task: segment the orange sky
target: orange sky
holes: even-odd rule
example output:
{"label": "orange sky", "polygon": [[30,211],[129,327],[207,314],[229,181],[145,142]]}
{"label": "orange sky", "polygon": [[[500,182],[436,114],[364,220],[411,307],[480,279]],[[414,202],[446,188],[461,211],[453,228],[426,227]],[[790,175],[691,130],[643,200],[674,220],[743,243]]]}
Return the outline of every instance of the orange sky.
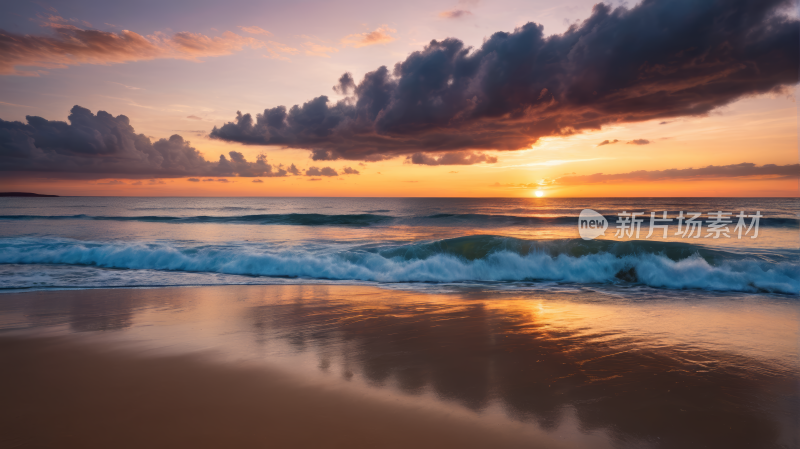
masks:
{"label": "orange sky", "polygon": [[[48,179],[40,175],[0,177],[0,190],[66,195],[173,196],[337,196],[530,197],[538,190],[546,197],[641,196],[798,196],[798,178],[754,177],[644,180],[633,176],[621,181],[578,185],[560,185],[560,177],[735,165],[744,163],[786,165],[799,163],[797,89],[778,94],[746,97],[703,116],[610,125],[565,137],[545,137],[529,149],[485,152],[499,160],[492,164],[424,166],[408,164],[404,156],[373,163],[348,160],[312,161],[307,150],[232,143],[207,137],[212,128],[231,120],[238,110],[254,113],[282,104],[298,104],[322,93],[338,99],[330,88],[344,71],[352,71],[357,81],[380,64],[391,66],[434,39],[453,35],[476,47],[496,30],[511,30],[530,20],[543,24],[547,33],[562,33],[572,24],[589,16],[594,1],[571,0],[558,7],[544,1],[487,3],[461,1],[471,12],[456,20],[447,19],[451,2],[419,2],[415,10],[386,5],[380,10],[354,11],[360,21],[321,27],[323,11],[309,18],[296,7],[286,6],[275,16],[262,9],[222,15],[200,7],[197,17],[177,19],[176,11],[164,11],[154,23],[110,7],[91,10],[61,6],[27,6],[14,13],[32,20],[5,17],[0,26],[18,33],[44,32],[35,27],[57,29],[109,22],[100,27],[119,33],[122,26],[137,30],[137,47],[111,61],[90,54],[77,61],[56,53],[21,56],[0,75],[0,119],[25,121],[25,114],[38,115],[50,120],[64,120],[73,104],[129,117],[133,128],[154,140],[179,133],[211,162],[232,151],[242,152],[249,162],[264,152],[272,165],[295,165],[302,171],[312,167],[355,168],[360,174],[329,177],[293,176],[268,178],[229,177],[190,183],[189,177],[156,179],[94,178],[64,175]],[[171,34],[170,19],[192,34]],[[626,143],[643,138],[650,144],[638,145]],[[129,22],[112,26],[111,19]],[[52,61],[37,66],[37,58]],[[312,21],[318,33],[310,35]],[[620,142],[598,146],[604,140]]]}

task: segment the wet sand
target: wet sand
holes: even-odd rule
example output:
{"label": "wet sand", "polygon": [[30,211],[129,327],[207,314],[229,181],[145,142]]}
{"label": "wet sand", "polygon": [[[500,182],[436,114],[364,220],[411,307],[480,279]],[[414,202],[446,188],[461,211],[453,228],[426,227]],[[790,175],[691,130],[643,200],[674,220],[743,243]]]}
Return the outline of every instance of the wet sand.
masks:
{"label": "wet sand", "polygon": [[4,361],[0,382],[4,385],[0,410],[0,447],[121,448],[164,447],[218,448],[223,447],[432,447],[524,447],[534,441],[541,447],[569,447],[553,438],[528,435],[520,426],[483,423],[480,419],[383,401],[341,390],[300,382],[288,375],[263,368],[217,365],[192,356],[144,357],[131,353],[112,351],[104,346],[50,339],[0,339],[0,348]]}
{"label": "wet sand", "polygon": [[592,291],[510,294],[469,290],[444,295],[371,288],[309,285],[60,291],[0,295],[0,386],[0,447],[236,447],[261,445],[279,447],[515,447],[798,448],[798,309],[795,298],[734,295],[720,298],[688,293],[686,300],[665,299],[646,289],[641,300],[604,297]]}

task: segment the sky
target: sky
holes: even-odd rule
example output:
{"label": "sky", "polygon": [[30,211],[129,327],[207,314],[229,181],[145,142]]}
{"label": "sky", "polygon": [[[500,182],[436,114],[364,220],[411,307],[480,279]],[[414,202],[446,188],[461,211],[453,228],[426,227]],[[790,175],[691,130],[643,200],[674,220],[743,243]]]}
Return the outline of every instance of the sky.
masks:
{"label": "sky", "polygon": [[800,27],[795,3],[781,0],[648,0],[643,2],[547,1],[427,1],[393,2],[151,1],[121,2],[72,0],[3,2],[0,9],[0,190],[65,195],[184,196],[431,196],[436,197],[799,196],[797,83],[800,64]]}

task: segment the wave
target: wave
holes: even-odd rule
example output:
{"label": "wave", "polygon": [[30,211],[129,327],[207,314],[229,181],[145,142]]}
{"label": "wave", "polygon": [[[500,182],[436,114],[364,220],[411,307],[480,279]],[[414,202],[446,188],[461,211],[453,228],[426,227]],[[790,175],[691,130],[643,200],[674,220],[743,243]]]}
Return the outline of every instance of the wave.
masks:
{"label": "wave", "polygon": [[[388,210],[375,210],[357,214],[302,214],[298,213],[280,214],[263,214],[220,216],[211,215],[179,216],[160,216],[156,215],[138,216],[101,216],[81,214],[71,215],[0,215],[0,220],[92,220],[179,223],[218,223],[274,225],[319,226],[366,226],[390,224],[409,225],[486,227],[558,225],[577,225],[577,216],[524,216],[493,214],[458,214],[444,213],[413,217],[396,217],[382,214],[392,212]],[[800,220],[786,217],[765,217],[760,219],[760,227],[800,228]],[[617,215],[605,215],[611,229],[616,226]],[[243,210],[250,208],[227,207],[212,210],[232,211]],[[642,222],[642,229],[647,231],[649,224],[649,216]],[[709,220],[703,220],[703,228],[707,227]],[[732,233],[735,223],[728,225]],[[144,207],[139,210],[150,210]],[[673,222],[674,227],[678,222]]]}
{"label": "wave", "polygon": [[695,247],[689,244],[656,242],[585,242],[581,240],[531,241],[492,236],[473,236],[390,248],[330,252],[302,250],[273,250],[269,247],[252,245],[188,246],[162,242],[89,242],[67,239],[18,238],[0,239],[0,264],[61,264],[137,270],[142,269],[172,271],[335,280],[367,281],[383,283],[524,282],[551,281],[581,284],[637,284],[670,289],[702,289],[716,291],[765,292],[797,295],[800,291],[800,268],[795,260],[772,261]]}
{"label": "wave", "polygon": [[0,215],[0,220],[88,220],[111,221],[130,221],[168,223],[226,223],[278,225],[319,226],[367,226],[392,220],[392,217],[372,214],[345,214],[341,215],[307,214],[289,213],[291,214],[268,214],[225,216],[213,216],[203,215],[183,217],[171,216],[95,216],[82,214],[72,215],[45,216],[31,215]]}

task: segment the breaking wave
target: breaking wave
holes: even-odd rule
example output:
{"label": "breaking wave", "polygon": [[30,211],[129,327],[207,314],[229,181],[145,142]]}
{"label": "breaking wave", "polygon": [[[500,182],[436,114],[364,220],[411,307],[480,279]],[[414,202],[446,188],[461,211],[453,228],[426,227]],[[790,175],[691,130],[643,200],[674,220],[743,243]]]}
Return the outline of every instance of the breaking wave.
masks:
{"label": "breaking wave", "polygon": [[669,289],[700,289],[716,291],[765,292],[797,295],[800,291],[800,268],[795,257],[773,257],[736,254],[682,243],[563,240],[537,241],[491,236],[466,237],[392,247],[338,251],[324,251],[273,249],[266,245],[241,244],[189,246],[166,242],[90,242],[68,239],[44,238],[0,238],[0,264],[61,264],[137,270],[141,269],[315,279],[366,281],[385,283],[414,282],[439,283],[468,282],[525,282],[548,281],[581,284],[637,284]]}

